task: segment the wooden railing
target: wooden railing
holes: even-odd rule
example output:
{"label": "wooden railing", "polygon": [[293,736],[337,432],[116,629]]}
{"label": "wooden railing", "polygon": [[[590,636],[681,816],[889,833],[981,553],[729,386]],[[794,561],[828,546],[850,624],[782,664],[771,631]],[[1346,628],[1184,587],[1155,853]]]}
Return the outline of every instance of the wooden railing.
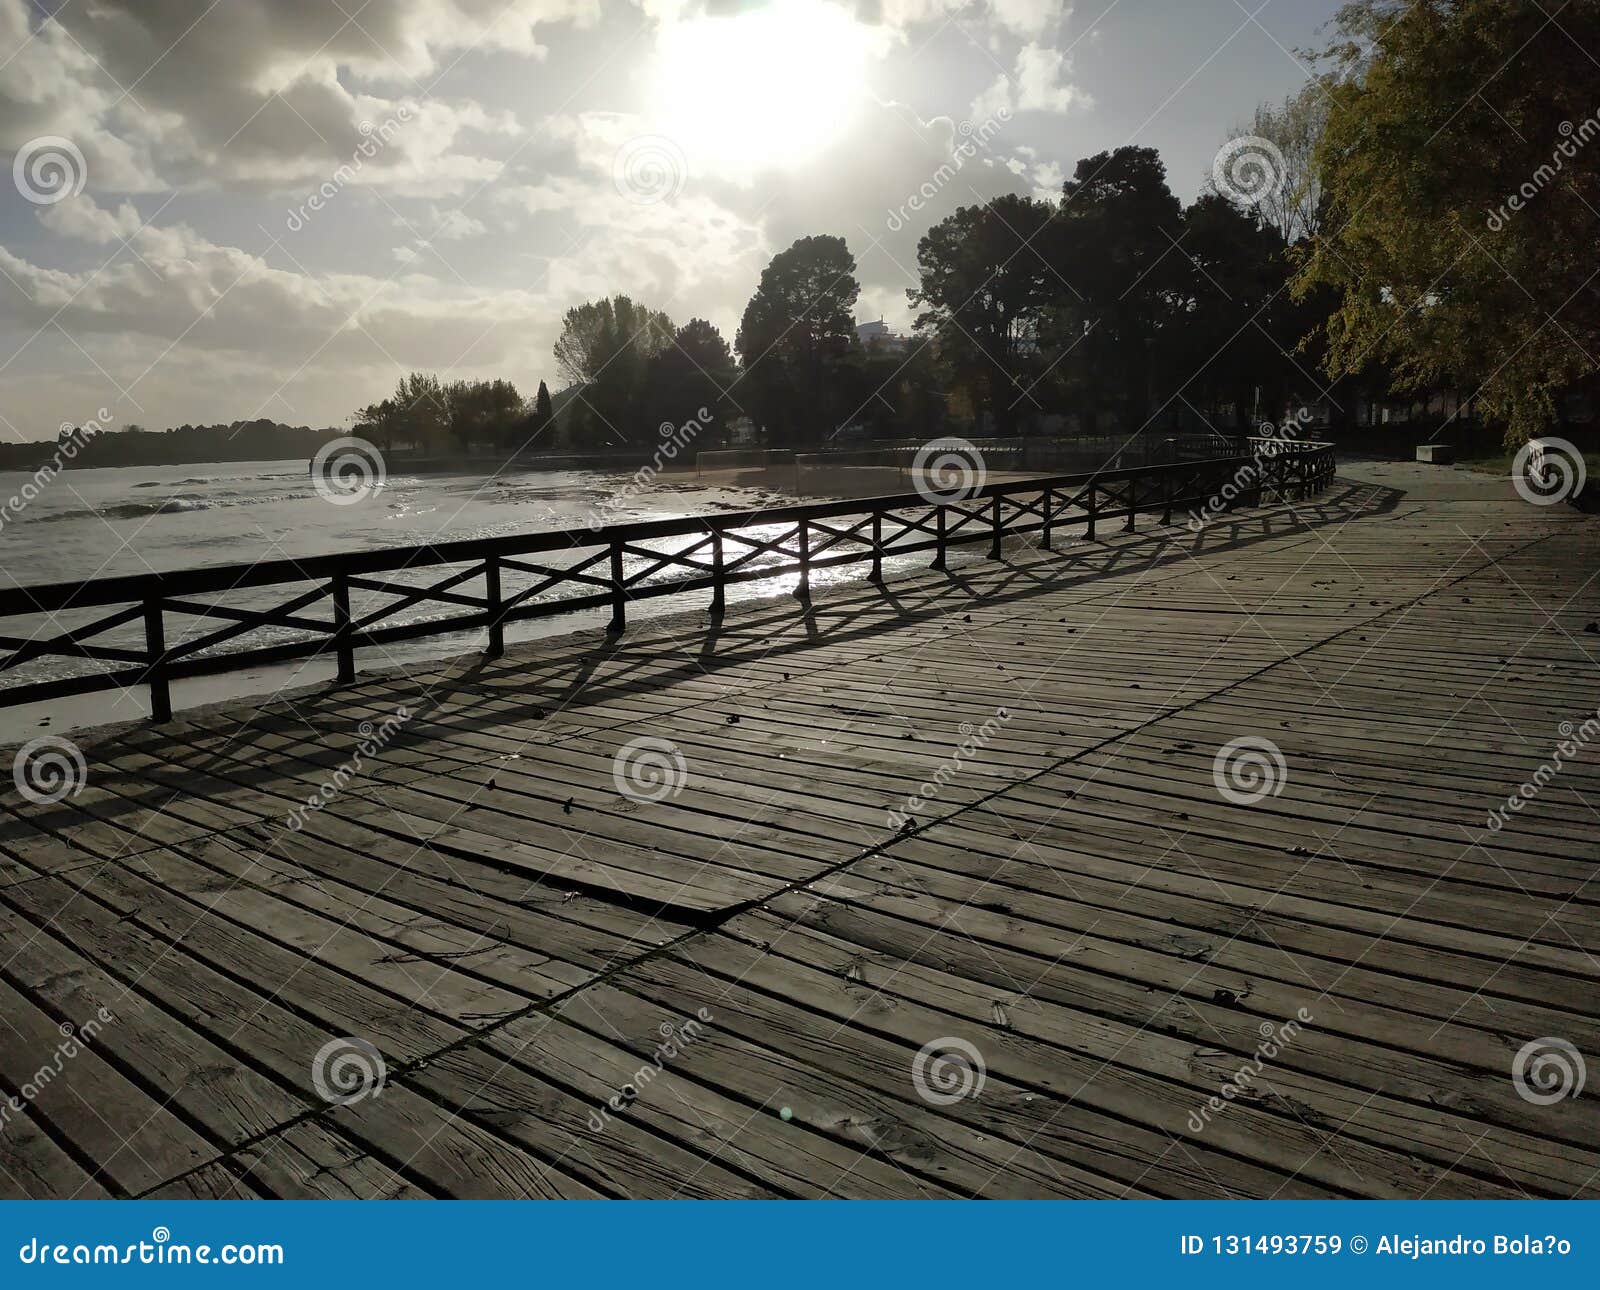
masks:
{"label": "wooden railing", "polygon": [[[147,685],[154,720],[171,717],[170,685],[175,680],[325,654],[336,656],[340,681],[354,679],[357,652],[409,639],[468,630],[486,632],[488,655],[501,655],[508,623],[602,607],[610,609],[609,632],[623,632],[630,601],[709,590],[711,613],[722,614],[728,585],[798,573],[797,595],[808,596],[812,571],[870,561],[870,580],[881,582],[884,560],[931,550],[940,570],[951,546],[985,542],[996,559],[1006,537],[1038,533],[1047,549],[1058,531],[1081,524],[1092,541],[1098,525],[1119,520],[1131,531],[1139,514],[1210,514],[1244,503],[1304,497],[1327,486],[1335,471],[1329,444],[1300,442],[1249,455],[998,483],[944,499],[916,493],[645,522],[41,585],[0,590],[0,650],[0,707],[104,690]],[[43,658],[67,658],[85,666],[75,674],[31,681],[19,673]],[[424,620],[395,621],[420,605],[440,612]],[[425,571],[443,575],[421,584],[399,580]]]}

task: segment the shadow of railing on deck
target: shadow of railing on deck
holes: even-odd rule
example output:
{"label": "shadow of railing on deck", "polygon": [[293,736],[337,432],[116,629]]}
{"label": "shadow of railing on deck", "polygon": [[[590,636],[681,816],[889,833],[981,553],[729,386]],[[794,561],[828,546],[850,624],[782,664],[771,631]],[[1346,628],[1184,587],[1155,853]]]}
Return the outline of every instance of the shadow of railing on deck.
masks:
{"label": "shadow of railing on deck", "polygon": [[[974,608],[1020,605],[1042,594],[1092,586],[1108,579],[1176,572],[1207,556],[1241,552],[1291,536],[1391,513],[1405,495],[1398,490],[1338,481],[1323,495],[1266,509],[1221,515],[1196,533],[1183,526],[1118,536],[1103,542],[1078,541],[1053,551],[1003,552],[1000,560],[977,558],[879,584],[857,583],[805,599],[790,597],[740,604],[733,613],[644,626],[636,637],[535,642],[507,657],[424,661],[411,671],[378,674],[265,704],[238,721],[211,716],[182,730],[142,727],[127,730],[90,749],[91,783],[117,790],[95,800],[93,817],[106,821],[162,808],[193,792],[199,778],[279,792],[283,805],[303,796],[308,779],[345,761],[362,737],[358,727],[402,706],[414,714],[366,764],[366,779],[343,790],[358,795],[416,778],[388,757],[420,742],[497,727],[519,727],[528,738],[554,742],[591,737],[580,716],[585,708],[762,659],[779,660],[815,647],[870,638],[888,629],[935,620]],[[82,824],[86,814],[70,800],[0,822],[0,840]],[[148,755],[155,763],[119,770],[120,758]],[[1106,596],[1122,594],[1121,581]]]}

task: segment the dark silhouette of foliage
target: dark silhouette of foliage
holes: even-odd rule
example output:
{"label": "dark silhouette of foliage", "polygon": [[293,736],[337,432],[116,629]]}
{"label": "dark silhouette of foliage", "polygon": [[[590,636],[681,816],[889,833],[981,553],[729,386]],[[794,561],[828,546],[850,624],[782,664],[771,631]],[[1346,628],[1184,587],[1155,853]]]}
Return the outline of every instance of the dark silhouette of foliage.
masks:
{"label": "dark silhouette of foliage", "polygon": [[832,421],[840,402],[828,379],[849,354],[854,342],[853,308],[860,294],[855,262],[843,238],[830,235],[805,236],[774,257],[763,271],[757,288],[745,310],[734,344],[744,366],[746,399],[769,429],[773,444],[808,445],[820,442],[835,428]]}
{"label": "dark silhouette of foliage", "polygon": [[1054,210],[1048,203],[1018,196],[1003,196],[983,206],[963,207],[928,231],[917,247],[921,284],[907,293],[911,303],[924,309],[915,322],[918,330],[936,337],[940,355],[955,380],[970,390],[1001,433],[1013,434],[1022,409],[1043,409],[1024,378],[1038,363],[1041,319],[1061,288],[1049,259]]}
{"label": "dark silhouette of foliage", "polygon": [[666,314],[649,309],[624,294],[568,309],[554,353],[561,370],[580,388],[575,397],[579,404],[567,421],[567,432],[574,446],[590,448],[616,448],[651,442],[654,432],[646,397],[652,359],[671,343],[675,330]]}

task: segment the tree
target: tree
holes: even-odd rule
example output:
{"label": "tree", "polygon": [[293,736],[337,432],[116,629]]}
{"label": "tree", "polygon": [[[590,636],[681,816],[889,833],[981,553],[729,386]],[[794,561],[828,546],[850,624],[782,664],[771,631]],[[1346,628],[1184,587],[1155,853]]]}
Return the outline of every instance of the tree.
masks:
{"label": "tree", "polygon": [[538,386],[531,417],[519,425],[508,427],[506,434],[506,442],[510,447],[519,448],[539,442],[545,438],[554,421],[553,404],[545,381],[541,379]]}
{"label": "tree", "polygon": [[909,344],[872,343],[858,347],[840,373],[840,387],[850,410],[842,421],[863,427],[871,439],[906,439],[931,440],[946,432],[946,419],[951,397],[945,375],[936,359],[937,341],[932,335],[914,338]]}
{"label": "tree", "polygon": [[553,352],[563,372],[575,385],[599,380],[607,367],[625,356],[650,357],[669,343],[674,330],[670,320],[664,313],[653,311],[620,293],[615,297],[592,301],[568,310]]}
{"label": "tree", "polygon": [[744,313],[734,344],[749,380],[752,401],[780,444],[816,443],[822,436],[836,402],[828,383],[830,371],[848,355],[854,340],[853,310],[860,291],[855,262],[843,238],[826,234],[801,238],[770,260]]}
{"label": "tree", "polygon": [[400,432],[400,418],[398,408],[394,400],[390,398],[363,407],[356,415],[352,429],[354,434],[378,445],[386,455],[393,451],[395,441]]}
{"label": "tree", "polygon": [[1179,266],[1185,274],[1177,309],[1157,346],[1158,364],[1184,405],[1197,409],[1232,408],[1232,429],[1244,431],[1250,418],[1277,420],[1291,389],[1307,383],[1291,356],[1300,338],[1300,321],[1284,291],[1289,273],[1284,244],[1277,231],[1254,210],[1242,209],[1218,194],[1204,194],[1185,211]]}
{"label": "tree", "polygon": [[735,379],[733,356],[725,339],[710,322],[696,317],[677,330],[670,343],[654,357],[649,399],[652,415],[659,414],[659,422],[676,425],[697,417],[698,409],[703,407],[715,413]]}
{"label": "tree", "polygon": [[[1332,94],[1320,78],[1313,78],[1296,94],[1286,97],[1281,106],[1258,105],[1249,129],[1235,130],[1218,158],[1212,183],[1221,196],[1234,197],[1238,191],[1228,175],[1232,166],[1259,166],[1255,176],[1261,186],[1248,200],[1268,226],[1276,230],[1287,245],[1316,235],[1322,224],[1322,183],[1314,155],[1326,126]],[[1262,149],[1255,141],[1263,139],[1270,148]]]}
{"label": "tree", "polygon": [[1183,212],[1167,184],[1165,168],[1154,148],[1128,146],[1080,160],[1065,185],[1056,227],[1054,260],[1063,289],[1045,329],[1054,373],[1090,421],[1109,409],[1126,431],[1143,427],[1154,399],[1152,350],[1184,287],[1185,261],[1180,248]]}
{"label": "tree", "polygon": [[393,400],[396,423],[395,431],[423,455],[439,455],[444,452],[448,423],[447,400],[439,379],[431,374],[412,372],[398,382]]}
{"label": "tree", "polygon": [[475,442],[496,442],[503,438],[508,427],[516,423],[523,413],[523,401],[512,382],[497,379],[492,381],[457,381],[445,386],[443,392],[449,431],[460,447],[469,452]]}
{"label": "tree", "polygon": [[1570,4],[1555,21],[1539,6],[1516,0],[1362,0],[1340,10],[1328,87],[1334,102],[1315,156],[1327,200],[1327,224],[1310,246],[1294,286],[1298,294],[1329,290],[1338,304],[1325,326],[1327,372],[1352,375],[1374,359],[1390,362],[1401,390],[1450,384],[1475,390],[1479,408],[1503,423],[1512,445],[1552,423],[1562,390],[1596,369],[1590,356],[1600,351],[1600,290],[1593,276],[1594,212],[1600,205],[1600,118],[1593,115],[1594,65],[1588,52],[1600,46],[1600,5]]}
{"label": "tree", "polygon": [[554,352],[559,365],[572,382],[582,387],[577,396],[582,414],[573,425],[580,441],[596,447],[651,442],[655,426],[645,427],[642,403],[651,359],[670,343],[675,331],[667,315],[638,304],[624,294],[568,309]]}
{"label": "tree", "polygon": [[988,410],[1002,433],[1013,434],[1020,410],[1040,406],[1022,376],[1039,351],[1039,321],[1061,287],[1047,258],[1051,250],[1047,235],[1055,213],[1049,203],[1009,194],[982,206],[963,207],[928,231],[918,244],[919,286],[906,292],[911,303],[925,309],[916,319],[916,330],[936,336],[939,355],[957,383],[971,391],[975,401]]}

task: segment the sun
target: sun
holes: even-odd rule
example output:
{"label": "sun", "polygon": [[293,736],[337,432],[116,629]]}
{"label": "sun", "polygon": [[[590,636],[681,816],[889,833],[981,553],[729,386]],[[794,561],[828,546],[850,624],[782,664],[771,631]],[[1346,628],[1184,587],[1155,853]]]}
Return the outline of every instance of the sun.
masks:
{"label": "sun", "polygon": [[669,26],[661,35],[652,77],[653,98],[664,129],[684,151],[692,167],[728,170],[747,175],[764,168],[793,168],[820,153],[845,135],[865,100],[867,64],[877,45],[877,36],[838,5],[817,0],[774,0],[732,16],[706,16]]}

